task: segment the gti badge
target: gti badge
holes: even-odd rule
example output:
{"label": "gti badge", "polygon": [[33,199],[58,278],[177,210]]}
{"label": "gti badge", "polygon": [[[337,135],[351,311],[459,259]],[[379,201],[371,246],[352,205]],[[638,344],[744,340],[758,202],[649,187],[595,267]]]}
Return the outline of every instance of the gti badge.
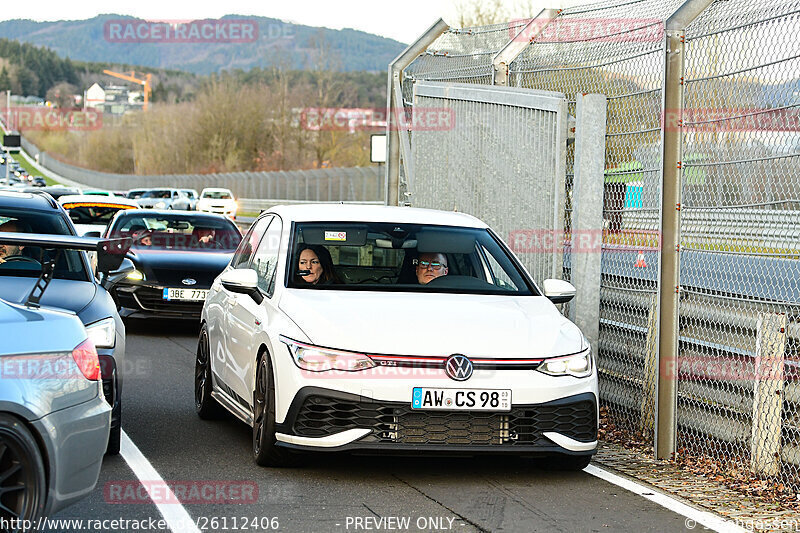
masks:
{"label": "gti badge", "polygon": [[184,285],[191,286],[196,284],[197,283],[195,279],[189,278],[185,278],[187,279],[183,279],[182,282]]}
{"label": "gti badge", "polygon": [[453,354],[446,360],[445,369],[447,376],[456,381],[464,381],[470,378],[473,373],[473,364],[466,356],[459,354]]}

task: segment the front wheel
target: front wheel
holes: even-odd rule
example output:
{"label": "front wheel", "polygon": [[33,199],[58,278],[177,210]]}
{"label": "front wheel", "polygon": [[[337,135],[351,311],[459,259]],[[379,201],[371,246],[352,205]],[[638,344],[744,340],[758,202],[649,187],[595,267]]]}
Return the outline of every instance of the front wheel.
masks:
{"label": "front wheel", "polygon": [[32,432],[19,420],[9,415],[0,415],[0,523],[8,523],[12,520],[23,520],[36,521],[44,513],[47,489],[42,456]]}
{"label": "front wheel", "polygon": [[199,338],[196,358],[194,388],[195,392],[195,405],[196,411],[199,417],[204,420],[217,419],[223,414],[223,410],[220,404],[211,396],[212,386],[210,355],[209,341],[208,337],[207,326],[203,324]]}
{"label": "front wheel", "polygon": [[275,388],[271,362],[269,354],[263,353],[258,362],[254,394],[253,452],[255,461],[259,466],[288,466],[292,460],[288,451],[277,446],[277,441],[275,435]]}

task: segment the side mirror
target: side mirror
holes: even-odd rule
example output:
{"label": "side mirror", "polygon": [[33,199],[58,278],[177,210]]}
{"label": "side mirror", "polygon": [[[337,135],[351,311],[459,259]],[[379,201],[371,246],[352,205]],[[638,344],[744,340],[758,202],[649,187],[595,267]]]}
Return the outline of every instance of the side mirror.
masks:
{"label": "side mirror", "polygon": [[256,271],[252,269],[232,269],[223,273],[220,279],[222,286],[227,290],[231,292],[248,295],[259,305],[263,300],[263,296],[258,287],[258,277]]}
{"label": "side mirror", "polygon": [[556,279],[546,279],[543,284],[544,296],[551,300],[555,304],[566,303],[573,299],[576,293],[576,290],[574,286],[568,282]]}
{"label": "side mirror", "polygon": [[107,273],[103,281],[102,285],[107,289],[118,283],[127,276],[127,275],[135,270],[135,266],[131,259],[125,257],[121,262],[120,266],[116,269]]}

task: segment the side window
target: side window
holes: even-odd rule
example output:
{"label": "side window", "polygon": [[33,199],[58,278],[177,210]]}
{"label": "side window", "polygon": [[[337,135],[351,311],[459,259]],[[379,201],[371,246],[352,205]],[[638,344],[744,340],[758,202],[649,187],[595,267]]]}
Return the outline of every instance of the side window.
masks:
{"label": "side window", "polygon": [[249,268],[250,261],[255,251],[262,236],[266,232],[267,228],[274,217],[272,216],[267,216],[260,219],[254,224],[240,243],[238,248],[232,260],[231,264],[233,268]]}
{"label": "side window", "polygon": [[492,279],[487,281],[494,284],[503,289],[518,290],[522,290],[510,278],[504,269],[499,264],[492,254],[482,246],[480,246],[481,254],[485,260]]}
{"label": "side window", "polygon": [[272,224],[271,224],[261,240],[253,258],[252,267],[258,273],[258,286],[266,295],[271,295],[273,287],[273,279],[276,269],[280,245],[280,240],[282,228],[281,219],[275,218]]}

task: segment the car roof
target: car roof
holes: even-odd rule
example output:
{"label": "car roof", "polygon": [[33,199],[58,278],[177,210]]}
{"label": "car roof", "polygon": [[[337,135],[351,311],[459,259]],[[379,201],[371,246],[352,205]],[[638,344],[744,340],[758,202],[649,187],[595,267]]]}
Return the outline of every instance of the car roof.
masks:
{"label": "car roof", "polygon": [[122,217],[127,215],[152,216],[190,216],[199,219],[224,219],[230,221],[229,217],[220,214],[197,211],[158,209],[137,209],[135,210],[130,210],[120,211],[117,216]]}
{"label": "car roof", "polygon": [[46,210],[58,209],[58,206],[50,195],[39,192],[32,192],[16,191],[12,190],[0,190],[0,207],[21,207],[39,209],[48,209]]}
{"label": "car roof", "polygon": [[308,222],[388,222],[426,224],[483,228],[489,227],[485,223],[470,215],[463,213],[420,208],[373,205],[343,204],[305,204],[303,205],[281,205],[271,208],[268,212],[278,214],[287,221]]}
{"label": "car roof", "polygon": [[226,188],[221,188],[207,187],[209,188],[204,188],[201,193],[201,194],[205,192],[225,192],[230,193],[232,194],[231,190]]}
{"label": "car roof", "polygon": [[90,195],[66,195],[60,197],[58,201],[63,205],[67,203],[83,203],[92,204],[97,206],[116,205],[130,206],[138,209],[139,205],[136,201],[121,197],[112,196]]}

